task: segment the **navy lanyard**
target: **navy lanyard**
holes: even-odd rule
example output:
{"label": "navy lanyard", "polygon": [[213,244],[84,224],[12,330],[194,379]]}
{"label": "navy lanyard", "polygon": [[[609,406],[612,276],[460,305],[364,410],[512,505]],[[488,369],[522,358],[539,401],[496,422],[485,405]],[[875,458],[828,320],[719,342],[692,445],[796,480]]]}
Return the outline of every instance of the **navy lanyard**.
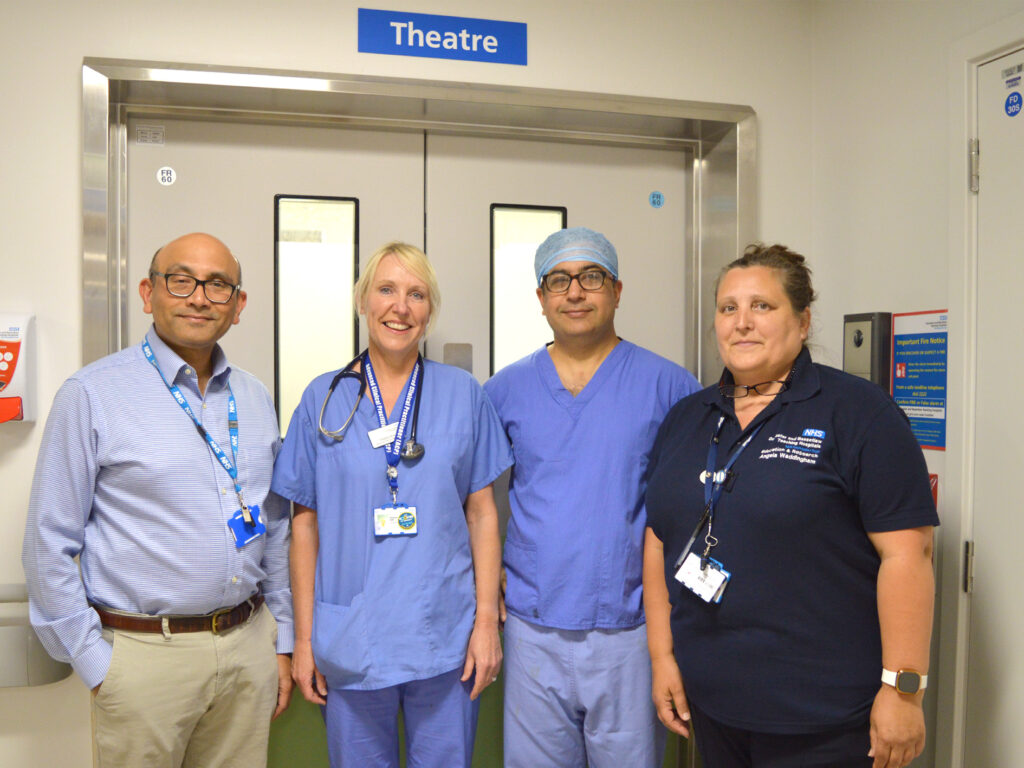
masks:
{"label": "navy lanyard", "polygon": [[676,563],[677,568],[682,564],[703,528],[707,525],[707,533],[704,539],[706,545],[701,558],[701,569],[706,568],[710,550],[718,544],[718,539],[712,535],[713,523],[715,508],[728,481],[731,468],[747,446],[764,426],[764,422],[751,432],[747,437],[733,452],[722,469],[716,471],[718,443],[720,435],[726,417],[723,413],[718,421],[708,449],[706,468],[704,475],[704,489],[705,507],[702,515],[694,531]]}
{"label": "navy lanyard", "polygon": [[[401,448],[403,444],[409,415],[414,401],[418,402],[417,393],[421,379],[422,367],[422,360],[419,354],[407,384],[406,397],[393,441],[384,447],[388,467],[386,474],[391,492],[393,503],[397,504],[398,485],[397,480],[398,472],[397,468],[401,458]],[[367,385],[371,394],[380,427],[386,427],[388,423],[379,387],[370,360],[368,352],[364,357],[363,364]]]}
{"label": "navy lanyard", "polygon": [[728,479],[729,471],[743,451],[758,433],[763,426],[763,422],[733,451],[726,464],[721,470],[716,471],[715,466],[717,462],[717,451],[720,433],[726,417],[722,415],[719,419],[708,450],[706,469],[704,480],[705,503],[712,515]]}
{"label": "navy lanyard", "polygon": [[211,450],[232,480],[246,525],[253,525],[253,520],[249,509],[244,502],[241,486],[238,482],[237,459],[238,439],[238,426],[237,405],[229,383],[228,386],[228,423],[233,462],[227,456],[217,442],[200,422],[177,385],[169,383],[160,368],[150,345],[145,338],[142,343],[142,349],[147,360],[151,363],[178,404],[193,422],[201,436],[205,439]]}

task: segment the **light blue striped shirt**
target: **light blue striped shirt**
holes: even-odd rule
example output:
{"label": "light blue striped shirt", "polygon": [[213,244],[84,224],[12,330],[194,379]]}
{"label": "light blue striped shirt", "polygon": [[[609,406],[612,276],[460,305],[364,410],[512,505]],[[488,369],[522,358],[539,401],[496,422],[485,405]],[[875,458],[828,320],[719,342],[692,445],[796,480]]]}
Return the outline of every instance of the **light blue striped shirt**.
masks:
{"label": "light blue striped shirt", "polygon": [[70,377],[58,391],[46,425],[32,487],[23,553],[32,623],[44,647],[57,660],[68,661],[91,689],[104,680],[113,649],[102,637],[99,619],[88,603],[144,614],[202,614],[241,603],[262,586],[268,606],[278,623],[278,653],[290,652],[294,643],[288,569],[289,510],[286,502],[268,490],[280,440],[274,407],[267,389],[251,374],[229,366],[220,347],[215,348],[213,374],[202,398],[195,371],[168,347],[151,328],[146,337],[166,378],[180,388],[199,420],[230,457],[228,426],[228,382],[237,402],[239,427],[238,472],[246,503],[259,506],[268,533],[238,550],[226,522],[240,507],[232,481],[192,422],[178,405],[138,344],[95,362]]}

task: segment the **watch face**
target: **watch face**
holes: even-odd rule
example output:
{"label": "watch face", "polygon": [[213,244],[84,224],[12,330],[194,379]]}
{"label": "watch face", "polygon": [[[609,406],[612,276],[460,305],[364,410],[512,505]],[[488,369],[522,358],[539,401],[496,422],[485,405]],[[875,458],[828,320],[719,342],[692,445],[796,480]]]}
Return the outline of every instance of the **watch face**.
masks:
{"label": "watch face", "polygon": [[897,674],[896,687],[897,691],[904,694],[912,694],[917,693],[920,688],[921,677],[918,673],[909,671],[901,671]]}

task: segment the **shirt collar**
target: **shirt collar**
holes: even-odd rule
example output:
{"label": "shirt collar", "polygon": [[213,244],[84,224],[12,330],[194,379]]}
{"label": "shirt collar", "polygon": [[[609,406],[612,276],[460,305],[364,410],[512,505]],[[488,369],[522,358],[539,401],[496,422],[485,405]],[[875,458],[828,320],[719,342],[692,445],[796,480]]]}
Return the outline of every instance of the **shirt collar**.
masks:
{"label": "shirt collar", "polygon": [[[161,371],[169,382],[175,382],[181,376],[190,381],[195,381],[196,374],[191,365],[186,362],[161,339],[152,324],[145,337],[153,352]],[[227,380],[231,370],[225,355],[218,343],[213,350],[212,359],[212,374],[209,382],[222,386]]]}

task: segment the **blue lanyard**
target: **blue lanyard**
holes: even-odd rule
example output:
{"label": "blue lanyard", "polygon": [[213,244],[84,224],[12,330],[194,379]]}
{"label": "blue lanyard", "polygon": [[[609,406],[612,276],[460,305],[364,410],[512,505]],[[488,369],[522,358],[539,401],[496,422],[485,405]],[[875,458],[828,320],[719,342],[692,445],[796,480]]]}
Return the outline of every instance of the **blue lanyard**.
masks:
{"label": "blue lanyard", "polygon": [[[398,472],[397,467],[399,463],[409,415],[417,395],[421,378],[422,361],[419,355],[407,383],[406,397],[393,441],[384,447],[385,455],[388,466],[386,474],[391,492],[393,503],[397,504]],[[381,394],[368,353],[363,356],[363,368],[377,415],[379,424],[383,428],[388,424]]]}
{"label": "blue lanyard", "polygon": [[751,432],[747,437],[733,452],[722,469],[716,471],[717,451],[720,433],[726,417],[723,413],[719,419],[708,450],[706,469],[704,477],[704,486],[705,510],[694,536],[700,531],[706,521],[708,530],[705,539],[706,547],[702,556],[702,568],[706,567],[708,555],[711,549],[718,544],[717,538],[712,535],[714,512],[728,479],[731,468],[747,446],[764,426],[764,422]]}
{"label": "blue lanyard", "polygon": [[725,415],[721,415],[718,422],[708,450],[704,487],[705,504],[709,506],[712,515],[728,478],[728,473],[742,452],[758,433],[765,423],[760,424],[733,452],[722,469],[716,472],[715,467],[717,460],[717,451],[720,433],[725,419]]}
{"label": "blue lanyard", "polygon": [[200,422],[177,385],[169,383],[160,368],[150,345],[145,338],[142,343],[142,349],[147,360],[151,363],[178,404],[193,422],[201,436],[205,439],[211,450],[232,480],[246,524],[253,525],[251,514],[243,499],[242,489],[238,481],[237,461],[238,437],[238,428],[237,405],[229,383],[228,388],[228,423],[233,462],[227,456],[217,442]]}

